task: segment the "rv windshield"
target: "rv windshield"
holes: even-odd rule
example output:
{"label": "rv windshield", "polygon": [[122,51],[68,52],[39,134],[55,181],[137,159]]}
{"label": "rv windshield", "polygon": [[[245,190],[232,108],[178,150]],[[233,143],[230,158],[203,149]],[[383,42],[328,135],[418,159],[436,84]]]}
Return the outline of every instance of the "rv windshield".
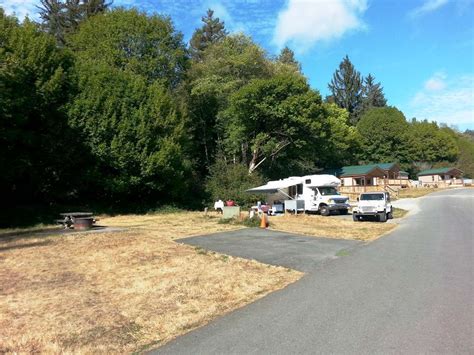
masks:
{"label": "rv windshield", "polygon": [[326,195],[339,195],[338,191],[333,187],[318,187],[319,191],[320,191],[321,195],[325,196]]}

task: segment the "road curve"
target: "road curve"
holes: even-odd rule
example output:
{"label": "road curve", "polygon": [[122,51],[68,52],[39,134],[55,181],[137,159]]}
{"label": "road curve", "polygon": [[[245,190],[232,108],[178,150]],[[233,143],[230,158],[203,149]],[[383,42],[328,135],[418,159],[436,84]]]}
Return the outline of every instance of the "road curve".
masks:
{"label": "road curve", "polygon": [[307,274],[300,281],[247,306],[220,318],[206,326],[176,339],[154,352],[160,354],[244,354],[259,353],[284,354],[319,353],[323,354],[388,353],[440,353],[445,354],[474,353],[474,290],[473,285],[474,189],[457,189],[435,193],[419,199],[419,212],[408,216],[394,232],[374,242],[354,249],[350,254],[324,264]]}

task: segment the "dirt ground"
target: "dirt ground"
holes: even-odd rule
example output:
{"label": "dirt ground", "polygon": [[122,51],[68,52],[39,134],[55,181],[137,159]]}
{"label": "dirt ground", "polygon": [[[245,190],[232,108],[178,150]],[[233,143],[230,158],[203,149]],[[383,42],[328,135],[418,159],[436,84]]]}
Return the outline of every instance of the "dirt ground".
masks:
{"label": "dirt ground", "polygon": [[202,213],[187,213],[101,218],[101,224],[126,229],[109,233],[82,233],[39,236],[29,233],[24,234],[0,233],[0,353],[122,353],[139,352],[161,345],[175,337],[202,325],[216,317],[258,299],[299,279],[302,273],[174,243],[173,239],[191,235],[196,235],[241,228],[234,225],[218,224],[216,217],[204,217]]}

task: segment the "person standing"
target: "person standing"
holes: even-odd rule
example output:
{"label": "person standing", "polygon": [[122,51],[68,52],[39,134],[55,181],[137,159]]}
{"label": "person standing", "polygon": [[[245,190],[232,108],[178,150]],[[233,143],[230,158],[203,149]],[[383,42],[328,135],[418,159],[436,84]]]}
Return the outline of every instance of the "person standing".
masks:
{"label": "person standing", "polygon": [[214,209],[215,209],[217,213],[223,214],[223,212],[224,202],[220,199],[218,199],[214,204]]}

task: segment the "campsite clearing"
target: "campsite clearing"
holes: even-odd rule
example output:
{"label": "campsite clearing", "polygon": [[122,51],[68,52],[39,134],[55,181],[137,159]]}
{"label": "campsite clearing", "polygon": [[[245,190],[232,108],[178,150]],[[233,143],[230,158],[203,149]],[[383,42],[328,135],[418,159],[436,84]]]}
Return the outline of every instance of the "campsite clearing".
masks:
{"label": "campsite clearing", "polygon": [[127,229],[108,233],[93,233],[89,232],[44,236],[39,237],[34,234],[0,235],[0,353],[29,353],[33,352],[52,353],[129,353],[159,346],[175,337],[207,323],[214,318],[258,299],[299,279],[302,273],[284,268],[228,256],[172,242],[174,238],[236,229],[241,227],[217,223],[217,218],[204,217],[202,213],[187,213],[101,218],[101,224]]}
{"label": "campsite clearing", "polygon": [[[49,227],[0,231],[0,329],[0,352],[93,353],[99,352],[108,353],[138,352],[164,344],[175,337],[207,323],[217,317],[256,300],[299,279],[304,274],[296,271],[208,251],[200,248],[174,243],[173,239],[239,229],[241,225],[219,223],[218,215],[212,214],[206,216],[201,212],[175,212],[177,213],[101,217],[101,224],[110,227],[110,232],[95,233],[94,231],[57,233]],[[271,228],[313,236],[370,241],[395,228],[396,224],[382,223],[355,223],[348,219],[305,215],[270,217]]]}

